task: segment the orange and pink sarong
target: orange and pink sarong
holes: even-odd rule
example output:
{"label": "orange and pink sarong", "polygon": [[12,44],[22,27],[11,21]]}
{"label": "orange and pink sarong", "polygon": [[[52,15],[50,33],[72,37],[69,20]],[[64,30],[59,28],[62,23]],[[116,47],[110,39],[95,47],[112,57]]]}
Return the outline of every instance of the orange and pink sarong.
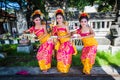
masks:
{"label": "orange and pink sarong", "polygon": [[[70,67],[72,62],[72,57],[73,53],[75,55],[77,52],[76,48],[72,42],[70,41],[70,37],[66,37],[58,39],[57,44],[56,42],[55,48],[57,51],[57,67],[58,71],[63,72],[61,73],[65,73],[69,72]],[[53,29],[53,35],[62,36],[63,36],[67,35],[67,31],[66,28],[62,27],[62,28],[57,27],[59,26],[54,26]]]}
{"label": "orange and pink sarong", "polygon": [[34,33],[38,38],[40,42],[41,45],[40,46],[37,53],[36,57],[38,61],[39,66],[41,70],[47,70],[51,68],[52,54],[53,49],[54,47],[54,43],[52,41],[48,40],[50,38],[50,34],[47,34],[44,38],[40,39],[40,38],[44,33],[44,29],[43,28],[41,29],[36,29],[33,27],[32,26],[29,30],[31,31],[29,32],[34,32]]}
{"label": "orange and pink sarong", "polygon": [[[82,41],[84,46],[82,50],[81,59],[81,61],[83,65],[83,73],[88,74],[90,74],[90,72],[92,68],[93,64],[94,66],[95,60],[95,59],[97,51],[97,46],[98,44],[95,38],[93,37],[89,37],[91,38],[83,38]],[[78,31],[76,32],[82,36],[86,36],[90,34],[88,33],[81,33],[79,29]]]}

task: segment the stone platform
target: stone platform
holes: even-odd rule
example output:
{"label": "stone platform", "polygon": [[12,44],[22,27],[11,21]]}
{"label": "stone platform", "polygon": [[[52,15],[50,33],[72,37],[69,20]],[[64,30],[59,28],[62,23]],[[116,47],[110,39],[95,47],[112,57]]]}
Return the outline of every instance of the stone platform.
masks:
{"label": "stone platform", "polygon": [[[98,67],[94,66],[91,72],[91,75],[86,75],[82,73],[82,68],[78,67],[71,67],[69,73],[64,73],[64,74],[57,71],[56,67],[52,67],[48,72],[44,73],[41,71],[40,71],[39,67],[0,67],[0,80],[67,80],[65,79],[70,80],[120,80],[120,70],[119,66],[118,68],[115,68],[110,66],[106,66]],[[30,74],[26,75],[17,75],[16,73],[20,71],[26,71]]]}

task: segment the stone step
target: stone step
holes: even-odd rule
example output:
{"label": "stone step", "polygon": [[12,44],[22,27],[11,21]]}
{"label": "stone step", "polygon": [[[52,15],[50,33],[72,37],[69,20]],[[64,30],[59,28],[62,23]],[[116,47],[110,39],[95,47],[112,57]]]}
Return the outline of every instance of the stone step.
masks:
{"label": "stone step", "polygon": [[[48,76],[46,75],[51,76],[54,74],[54,75],[63,76],[72,76],[72,75],[76,76],[83,75],[81,76],[85,75],[82,73],[82,67],[79,67],[75,66],[77,67],[71,66],[71,67],[69,71],[69,72],[63,75],[63,73],[58,72],[56,67],[52,67],[52,68],[47,71],[49,72],[44,73],[38,68],[40,67],[0,67],[0,76],[11,75],[12,76],[13,74],[13,76],[17,74],[15,73],[22,71],[27,71],[25,72],[29,73],[29,75],[44,75]],[[102,67],[98,66],[100,67],[94,66],[93,67],[91,71],[91,76],[104,76],[102,75],[107,76],[107,75],[116,76],[120,76],[120,75],[119,72],[120,74],[120,69],[118,66],[117,68],[110,66],[100,66]]]}
{"label": "stone step", "polygon": [[[116,68],[109,66],[104,66],[98,67],[94,66],[92,70],[90,75],[86,75],[82,73],[82,68],[78,67],[71,67],[69,73],[61,73],[57,71],[56,67],[52,67],[48,72],[44,73],[38,68],[40,67],[0,67],[0,80],[120,80],[120,70],[119,66],[118,68]],[[30,74],[26,75],[16,75],[17,72],[21,71],[24,70],[28,72]]]}
{"label": "stone step", "polygon": [[90,76],[86,75],[73,76],[75,75],[69,76],[64,76],[66,74],[63,74],[63,76],[54,75],[53,76],[39,75],[35,76],[37,75],[33,76],[34,75],[24,76],[19,75],[13,76],[0,76],[0,79],[3,80],[120,80],[120,76],[118,76],[115,78],[113,78],[113,77],[109,75],[105,76],[104,75],[100,76],[99,75],[97,76],[91,76],[89,75]]}

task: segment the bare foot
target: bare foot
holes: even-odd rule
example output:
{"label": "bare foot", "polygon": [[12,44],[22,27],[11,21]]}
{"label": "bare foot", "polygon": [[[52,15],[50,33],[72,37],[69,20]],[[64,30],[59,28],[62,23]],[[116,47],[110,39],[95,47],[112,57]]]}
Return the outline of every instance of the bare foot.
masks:
{"label": "bare foot", "polygon": [[83,72],[82,73],[86,75],[90,75],[90,72],[88,71],[83,70]]}
{"label": "bare foot", "polygon": [[48,71],[46,70],[41,71],[45,73]]}

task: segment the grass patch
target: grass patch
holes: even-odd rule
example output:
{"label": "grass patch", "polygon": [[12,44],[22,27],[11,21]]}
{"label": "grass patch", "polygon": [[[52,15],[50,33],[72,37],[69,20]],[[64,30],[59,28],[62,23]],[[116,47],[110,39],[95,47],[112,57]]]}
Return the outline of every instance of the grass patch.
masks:
{"label": "grass patch", "polygon": [[[38,64],[35,56],[36,54],[36,52],[30,53],[30,54],[22,52],[19,52],[18,54],[17,50],[17,46],[19,45],[15,44],[9,44],[11,45],[7,44],[3,44],[5,45],[2,45],[2,49],[4,49],[1,51],[7,53],[7,57],[3,59],[0,59],[0,66],[38,66]],[[34,43],[36,44],[33,44],[33,47],[38,47],[38,44]]]}
{"label": "grass patch", "polygon": [[0,59],[0,66],[38,66],[38,65],[37,61],[35,57],[31,55],[25,55],[25,53],[23,57],[23,55],[19,56],[10,56],[9,58],[9,56],[3,59]]}
{"label": "grass patch", "polygon": [[23,62],[21,62],[18,64],[16,65],[23,66],[39,66],[38,63],[38,61],[36,60],[33,60],[29,61],[27,63]]}
{"label": "grass patch", "polygon": [[[7,57],[3,59],[0,59],[0,66],[38,66],[38,62],[36,58],[36,51],[32,53],[28,54],[29,53],[25,54],[27,53],[17,53],[17,46],[19,45],[15,44],[10,44],[12,45],[5,44],[7,45],[2,45],[2,51],[7,53]],[[110,66],[120,67],[120,51],[119,51],[114,55],[113,56],[110,52],[98,51],[96,56],[95,65],[96,66],[103,66],[108,65],[106,66],[112,65]],[[82,66],[82,64],[80,60],[81,52],[82,51],[78,51],[78,54],[73,56],[72,59],[72,66]],[[57,64],[57,60],[56,62],[55,56],[52,60],[52,66],[56,66]],[[39,46],[39,43],[36,43],[34,44],[33,45],[36,50]]]}

